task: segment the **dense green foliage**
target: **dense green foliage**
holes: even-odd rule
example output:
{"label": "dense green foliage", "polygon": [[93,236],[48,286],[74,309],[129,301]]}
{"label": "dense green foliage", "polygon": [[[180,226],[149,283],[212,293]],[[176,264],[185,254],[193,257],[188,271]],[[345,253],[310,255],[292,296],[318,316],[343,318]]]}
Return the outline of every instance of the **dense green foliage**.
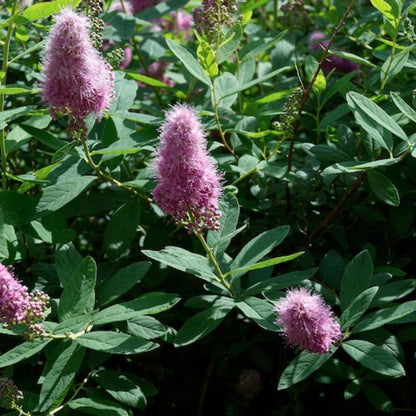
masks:
{"label": "dense green foliage", "polygon": [[[415,267],[414,263],[416,183],[415,34],[416,1],[405,0],[306,0],[302,1],[250,0],[240,3],[232,21],[221,27],[215,35],[157,27],[154,19],[173,19],[171,12],[181,8],[190,14],[201,2],[170,0],[133,15],[110,10],[111,0],[103,5],[105,53],[113,60],[115,48],[131,48],[133,58],[128,68],[115,70],[115,98],[102,120],[87,116],[88,138],[76,140],[67,136],[68,116],[52,119],[40,95],[43,48],[55,15],[64,5],[83,6],[79,0],[38,1],[21,11],[16,0],[6,0],[0,8],[0,81],[0,141],[2,188],[0,195],[0,261],[31,289],[43,290],[51,299],[43,337],[25,341],[22,326],[0,329],[0,378],[12,378],[24,396],[7,415],[202,415],[207,414],[249,415],[261,408],[266,415],[357,414],[416,412],[414,355],[416,343]],[[156,184],[153,162],[165,111],[179,101],[195,106],[208,137],[208,149],[223,177],[220,229],[191,234],[173,222],[151,199]],[[288,347],[279,333],[274,306],[290,287],[304,286],[321,294],[339,320],[344,338],[327,353],[319,354]],[[354,71],[332,66],[336,56],[357,64]],[[312,48],[309,36],[318,29],[328,42]],[[165,61],[163,77],[151,73],[151,64]]]}

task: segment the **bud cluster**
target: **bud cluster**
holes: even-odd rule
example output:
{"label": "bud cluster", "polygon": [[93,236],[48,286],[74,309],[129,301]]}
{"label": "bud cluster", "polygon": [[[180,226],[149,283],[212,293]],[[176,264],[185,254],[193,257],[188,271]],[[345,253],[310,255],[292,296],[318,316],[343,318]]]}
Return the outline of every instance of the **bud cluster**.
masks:
{"label": "bud cluster", "polygon": [[243,399],[247,401],[252,399],[259,394],[262,388],[262,383],[260,373],[255,369],[244,369],[240,374],[237,386],[237,392],[241,395]]}
{"label": "bud cluster", "polygon": [[304,0],[290,0],[285,4],[281,6],[281,10],[283,17],[282,22],[285,26],[289,26],[293,28],[305,28],[309,23],[309,19],[307,10],[305,8]]}
{"label": "bud cluster", "polygon": [[0,378],[0,407],[8,409],[13,409],[18,401],[23,398],[23,394],[17,387],[11,379],[4,378]]}
{"label": "bud cluster", "polygon": [[199,33],[206,35],[209,41],[212,42],[216,39],[218,34],[221,30],[223,25],[230,27],[233,23],[234,15],[237,10],[237,0],[202,0],[202,8],[198,8],[194,10],[193,17],[196,27]]}
{"label": "bud cluster", "polygon": [[80,9],[82,10],[83,14],[89,18],[91,22],[90,32],[90,36],[94,46],[97,49],[101,48],[103,44],[103,37],[102,33],[105,25],[103,20],[99,17],[102,11],[101,0],[83,0],[80,5]]}
{"label": "bud cluster", "polygon": [[303,91],[300,87],[295,89],[293,93],[290,94],[284,106],[283,113],[279,116],[279,120],[273,123],[273,127],[277,130],[282,131],[289,138],[293,136],[294,130],[294,124],[299,116],[299,106],[303,95]]}

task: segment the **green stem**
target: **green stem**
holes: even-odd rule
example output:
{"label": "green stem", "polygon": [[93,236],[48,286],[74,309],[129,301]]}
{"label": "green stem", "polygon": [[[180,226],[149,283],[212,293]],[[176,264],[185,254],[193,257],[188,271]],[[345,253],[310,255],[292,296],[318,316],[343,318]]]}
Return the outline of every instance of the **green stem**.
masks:
{"label": "green stem", "polygon": [[277,30],[278,22],[278,2],[279,4],[278,0],[274,0],[273,5],[273,15],[274,25]]}
{"label": "green stem", "polygon": [[53,410],[49,412],[48,411],[48,416],[54,415],[55,414],[64,408],[67,404],[73,400],[84,387],[85,385],[88,381],[92,374],[92,370],[80,384],[76,389],[73,394],[67,402],[61,405]]}
{"label": "green stem", "polygon": [[218,109],[218,103],[217,101],[215,88],[213,79],[211,79],[211,88],[213,104],[216,123],[217,124],[219,135],[220,133],[221,140],[225,148],[236,158],[236,156],[233,150],[228,144],[225,138],[225,135],[221,125]]}
{"label": "green stem", "polygon": [[216,258],[212,252],[211,248],[208,245],[203,236],[200,232],[194,232],[204,248],[208,256],[210,261],[214,267],[216,271],[218,279],[222,286],[224,286],[231,296],[233,299],[236,295],[230,284],[227,282],[225,277],[221,270]]}
{"label": "green stem", "polygon": [[21,407],[16,405],[15,403],[12,408],[12,410],[17,410],[15,411],[19,412],[19,416],[31,416],[31,413],[29,411],[27,412],[24,411]]}
{"label": "green stem", "polygon": [[[266,162],[270,160],[279,150],[282,144],[285,140],[287,138],[285,134],[282,138],[278,143],[273,151],[269,153],[268,157],[263,157]],[[257,172],[258,170],[257,165],[256,167],[247,172],[232,182],[231,185],[235,185],[234,186],[246,178]]]}
{"label": "green stem", "polygon": [[317,144],[321,143],[320,142],[320,119],[321,101],[321,95],[319,92],[317,95],[317,110],[316,119],[317,137]]}
{"label": "green stem", "polygon": [[396,32],[394,37],[393,40],[393,44],[391,49],[391,53],[389,58],[389,62],[387,67],[385,71],[384,70],[384,74],[379,93],[380,94],[382,93],[386,85],[388,79],[388,75],[392,65],[394,58],[396,48],[396,44],[397,38],[398,33]]}
{"label": "green stem", "polygon": [[[9,26],[3,46],[3,53],[2,72],[1,85],[5,87],[7,80],[8,59],[11,39],[15,24],[11,23]],[[5,132],[3,127],[0,131],[0,148],[1,158],[2,180],[2,190],[7,190],[7,179],[6,175],[7,159],[6,142],[5,144],[6,137]],[[0,112],[4,112],[5,102],[5,96],[3,93],[0,97]],[[15,0],[14,4],[13,4],[11,16],[14,16],[17,10],[18,0]]]}
{"label": "green stem", "polygon": [[149,203],[153,202],[152,199],[142,194],[132,187],[128,185],[124,184],[102,171],[98,165],[93,161],[87,145],[86,140],[82,140],[82,142],[87,163],[93,168],[99,178],[109,182],[118,187],[126,190],[132,193],[137,197]]}

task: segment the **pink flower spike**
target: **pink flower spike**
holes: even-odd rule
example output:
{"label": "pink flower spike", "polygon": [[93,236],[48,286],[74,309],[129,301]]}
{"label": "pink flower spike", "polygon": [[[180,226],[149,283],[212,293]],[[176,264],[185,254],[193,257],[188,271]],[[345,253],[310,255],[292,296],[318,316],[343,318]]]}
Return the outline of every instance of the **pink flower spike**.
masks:
{"label": "pink flower spike", "polygon": [[38,323],[44,319],[44,315],[49,301],[48,295],[41,291],[36,291],[32,293],[28,293],[28,288],[20,283],[14,276],[12,270],[0,264],[0,322],[4,327],[11,328],[18,324],[26,324],[28,327],[26,331],[27,338],[30,339],[41,334],[45,329]]}
{"label": "pink flower spike", "polygon": [[305,288],[287,290],[286,296],[279,300],[275,308],[278,314],[278,318],[276,324],[282,327],[284,336],[287,338],[288,343],[294,346],[298,346],[307,351],[314,353],[323,353],[328,352],[332,344],[342,339],[342,335],[339,324],[335,319],[329,306],[325,304],[320,295],[311,292]]}
{"label": "pink flower spike", "polygon": [[220,215],[218,208],[218,200],[221,194],[220,176],[216,168],[209,158],[206,148],[206,139],[200,122],[194,109],[187,105],[177,104],[166,114],[166,122],[162,125],[160,138],[161,142],[155,162],[156,176],[159,182],[153,192],[154,200],[165,212],[170,214],[179,223],[184,223],[186,228],[190,231],[200,232],[205,228],[214,230],[218,228]]}
{"label": "pink flower spike", "polygon": [[43,62],[44,80],[41,84],[42,92],[42,99],[49,104],[51,115],[56,118],[57,113],[67,114],[79,119],[83,119],[92,112],[101,117],[104,110],[109,108],[114,93],[113,89],[114,81],[113,74],[110,66],[99,52],[94,48],[89,34],[90,22],[88,18],[75,12],[69,8],[65,8],[56,17],[56,22],[52,28],[46,45]]}

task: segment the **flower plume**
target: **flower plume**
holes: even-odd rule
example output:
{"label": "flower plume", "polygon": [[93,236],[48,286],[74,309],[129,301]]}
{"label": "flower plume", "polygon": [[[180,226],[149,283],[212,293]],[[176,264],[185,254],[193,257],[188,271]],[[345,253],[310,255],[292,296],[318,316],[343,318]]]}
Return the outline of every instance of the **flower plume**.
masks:
{"label": "flower plume", "polygon": [[291,345],[298,346],[307,351],[315,353],[323,353],[328,351],[333,343],[341,339],[342,335],[339,324],[335,319],[328,305],[326,305],[320,295],[311,292],[304,288],[288,290],[286,296],[279,301],[275,308],[278,314],[278,318],[276,324],[282,326],[284,334]]}
{"label": "flower plume", "polygon": [[30,339],[43,333],[44,329],[40,323],[44,318],[44,312],[46,311],[49,298],[44,292],[40,291],[29,293],[27,287],[23,285],[14,277],[13,272],[0,263],[0,321],[4,327],[11,328],[18,324],[26,324],[28,328],[25,335]]}
{"label": "flower plume", "polygon": [[94,47],[89,34],[90,26],[90,20],[86,17],[76,13],[71,8],[66,8],[56,16],[56,21],[49,36],[45,49],[43,62],[44,80],[41,85],[42,89],[42,99],[49,104],[51,116],[56,117],[58,113],[72,116],[77,120],[83,120],[91,111],[100,117],[105,109],[108,109],[113,96],[113,74],[110,66]]}
{"label": "flower plume", "polygon": [[189,106],[177,104],[167,113],[166,120],[161,129],[160,138],[161,142],[155,162],[156,176],[159,182],[153,192],[154,200],[165,212],[170,214],[179,223],[183,223],[188,230],[198,232],[205,228],[214,229],[218,228],[220,213],[218,209],[218,199],[221,193],[220,176],[215,167],[209,158],[206,148],[206,139],[200,122],[193,108]]}

